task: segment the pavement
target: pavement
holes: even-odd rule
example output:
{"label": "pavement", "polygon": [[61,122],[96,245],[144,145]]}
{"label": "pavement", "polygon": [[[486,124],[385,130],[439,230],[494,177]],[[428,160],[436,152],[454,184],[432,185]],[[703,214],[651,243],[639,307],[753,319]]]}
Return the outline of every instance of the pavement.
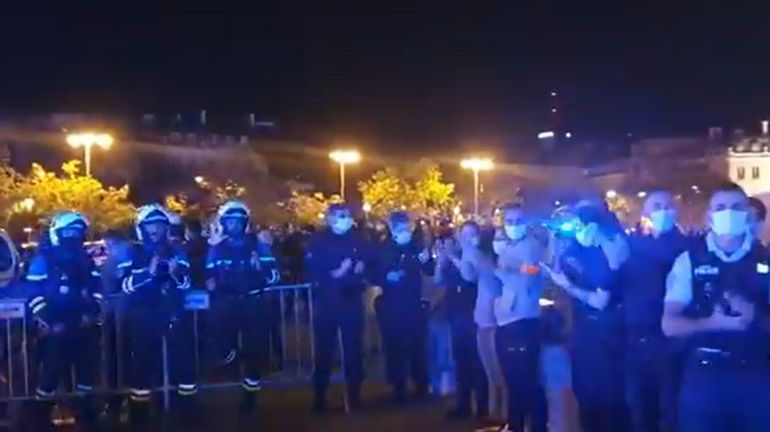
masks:
{"label": "pavement", "polygon": [[200,420],[191,425],[177,426],[171,423],[142,429],[146,431],[176,431],[199,432],[252,431],[266,432],[271,431],[358,432],[455,431],[473,431],[478,424],[475,420],[459,421],[447,421],[443,415],[451,406],[451,399],[430,399],[408,402],[405,406],[395,407],[386,388],[373,384],[364,388],[364,404],[359,410],[351,413],[344,413],[341,388],[335,388],[329,398],[330,411],[324,416],[313,415],[310,410],[312,397],[310,389],[267,389],[260,394],[260,405],[258,413],[252,420],[238,420],[237,412],[238,392],[218,390],[202,395]]}

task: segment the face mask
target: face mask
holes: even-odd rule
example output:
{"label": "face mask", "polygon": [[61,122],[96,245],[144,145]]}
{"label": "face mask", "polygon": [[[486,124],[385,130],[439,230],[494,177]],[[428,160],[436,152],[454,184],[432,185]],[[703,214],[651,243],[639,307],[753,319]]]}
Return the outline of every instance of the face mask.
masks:
{"label": "face mask", "polygon": [[504,240],[494,240],[493,243],[493,250],[496,255],[500,256],[505,251],[507,244],[508,243]]}
{"label": "face mask", "polygon": [[711,218],[711,228],[714,233],[718,235],[733,236],[738,236],[748,232],[748,212],[729,209],[712,213]]}
{"label": "face mask", "polygon": [[332,225],[331,228],[335,234],[344,234],[348,232],[352,227],[353,223],[352,218],[348,217],[338,217]]}
{"label": "face mask", "polygon": [[657,210],[650,213],[649,217],[653,231],[657,233],[665,233],[670,231],[674,228],[676,220],[676,215],[675,211],[671,210]]}
{"label": "face mask", "polygon": [[581,246],[586,247],[590,247],[594,246],[596,240],[596,236],[597,226],[592,223],[577,231],[576,230],[575,236],[576,240]]}
{"label": "face mask", "polygon": [[408,244],[411,240],[412,236],[412,233],[408,231],[398,231],[393,234],[393,239],[397,244],[402,245]]}
{"label": "face mask", "polygon": [[515,225],[505,225],[504,229],[507,237],[512,240],[517,241],[525,237],[527,233],[527,225],[521,224]]}

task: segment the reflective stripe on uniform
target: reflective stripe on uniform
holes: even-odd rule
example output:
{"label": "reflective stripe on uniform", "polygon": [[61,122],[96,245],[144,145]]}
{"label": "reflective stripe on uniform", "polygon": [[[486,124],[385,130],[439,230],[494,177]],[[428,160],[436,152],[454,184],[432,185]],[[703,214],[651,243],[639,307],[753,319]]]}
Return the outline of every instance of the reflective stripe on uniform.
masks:
{"label": "reflective stripe on uniform", "polygon": [[25,278],[29,281],[41,281],[47,279],[48,275],[46,274],[28,274]]}
{"label": "reflective stripe on uniform", "polygon": [[197,394],[197,388],[196,384],[178,384],[177,393],[182,396],[188,396],[192,395]]}
{"label": "reflective stripe on uniform", "polygon": [[125,293],[129,294],[134,292],[134,289],[132,285],[133,277],[133,275],[124,279],[122,283],[122,289]]}
{"label": "reflective stripe on uniform", "polygon": [[93,386],[84,384],[77,384],[76,388],[77,388],[78,391],[86,392],[90,392],[93,391]]}
{"label": "reflective stripe on uniform", "polygon": [[126,262],[122,262],[117,265],[117,268],[121,269],[130,267],[134,264],[133,263],[132,261],[124,261]]}
{"label": "reflective stripe on uniform", "polygon": [[261,389],[261,381],[259,380],[253,380],[248,378],[244,378],[242,385],[243,389],[250,392],[255,392]]}
{"label": "reflective stripe on uniform", "polygon": [[36,391],[36,396],[39,397],[50,397],[54,396],[55,391],[46,391],[40,388],[37,388]]}
{"label": "reflective stripe on uniform", "polygon": [[143,389],[132,388],[130,391],[130,399],[134,401],[148,401],[151,395],[151,391],[148,389]]}

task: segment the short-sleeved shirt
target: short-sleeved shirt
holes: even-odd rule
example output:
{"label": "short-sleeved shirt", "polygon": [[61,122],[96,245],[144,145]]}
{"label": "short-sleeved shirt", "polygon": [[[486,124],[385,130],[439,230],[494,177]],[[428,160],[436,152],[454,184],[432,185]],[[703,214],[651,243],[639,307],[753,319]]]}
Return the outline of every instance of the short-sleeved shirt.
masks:
{"label": "short-sleeved shirt", "polygon": [[[665,302],[677,302],[685,304],[689,304],[692,300],[693,295],[692,274],[692,266],[689,252],[685,251],[676,258],[671,271],[667,276]],[[729,254],[720,249],[715,241],[713,232],[706,235],[706,246],[708,251],[712,253],[724,262],[736,262],[743,258],[751,251],[754,240],[752,236],[746,235],[744,241],[739,249]]]}

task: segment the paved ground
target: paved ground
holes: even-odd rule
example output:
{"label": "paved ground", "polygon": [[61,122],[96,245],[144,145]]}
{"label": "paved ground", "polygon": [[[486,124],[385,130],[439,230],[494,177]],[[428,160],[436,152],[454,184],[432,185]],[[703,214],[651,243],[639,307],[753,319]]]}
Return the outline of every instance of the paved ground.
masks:
{"label": "paved ground", "polygon": [[410,403],[398,409],[392,405],[386,389],[369,386],[366,390],[365,404],[360,411],[348,414],[343,413],[341,392],[334,394],[330,401],[330,412],[321,418],[310,413],[311,392],[304,389],[267,390],[262,394],[260,412],[258,417],[248,422],[239,422],[236,416],[237,395],[230,391],[212,393],[206,396],[204,419],[196,427],[177,427],[169,424],[156,430],[179,431],[223,432],[228,431],[293,431],[336,432],[361,431],[376,432],[437,431],[473,431],[476,423],[472,421],[455,423],[444,420],[444,411],[452,404],[450,400],[429,400]]}

